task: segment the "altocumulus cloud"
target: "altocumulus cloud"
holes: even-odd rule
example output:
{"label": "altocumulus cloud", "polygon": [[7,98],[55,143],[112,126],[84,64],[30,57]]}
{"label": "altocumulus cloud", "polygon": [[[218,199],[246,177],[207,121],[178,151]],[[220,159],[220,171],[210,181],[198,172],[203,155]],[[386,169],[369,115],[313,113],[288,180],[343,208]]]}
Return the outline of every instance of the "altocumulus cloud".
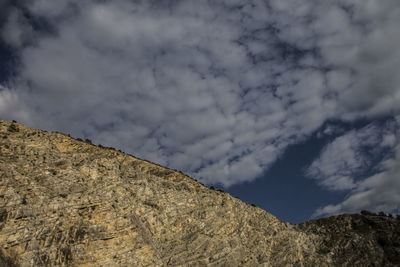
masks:
{"label": "altocumulus cloud", "polygon": [[[16,51],[15,75],[2,85],[0,93],[0,116],[7,119],[16,119],[37,127],[55,129],[90,138],[97,142],[113,146],[158,163],[182,170],[207,183],[219,183],[226,186],[252,180],[261,174],[291,145],[307,138],[328,120],[358,121],[398,115],[400,107],[400,58],[398,26],[400,22],[400,7],[396,0],[336,1],[275,0],[233,1],[79,1],[75,0],[55,1],[16,1],[1,7],[6,18],[1,29],[1,38]],[[308,173],[322,185],[334,190],[349,190],[351,196],[340,205],[321,208],[320,214],[329,214],[351,209],[355,205],[345,204],[366,192],[385,193],[399,164],[398,139],[387,137],[385,149],[393,152],[382,163],[379,175],[355,181],[354,172],[362,173],[369,165],[362,162],[364,150],[357,148],[371,145],[357,142],[347,150],[346,142],[357,140],[362,133],[346,132],[326,148],[310,167]],[[334,144],[344,148],[350,165],[347,172],[337,172],[342,163],[328,164],[326,159],[335,157],[338,152],[331,149]],[[377,140],[384,142],[377,130],[372,126],[360,131],[374,131]],[[394,198],[386,201],[386,210],[393,209]],[[400,189],[390,188],[390,196],[398,196]]]}
{"label": "altocumulus cloud", "polygon": [[378,163],[385,160],[385,156],[390,156],[393,151],[397,138],[395,134],[398,127],[397,121],[391,120],[382,125],[372,123],[358,130],[352,130],[343,135],[336,138],[324,148],[319,158],[315,160],[307,170],[307,174],[319,181],[321,185],[331,190],[349,190],[356,187],[356,177],[360,177],[366,172],[380,171]]}
{"label": "altocumulus cloud", "polygon": [[[385,147],[387,148],[395,145],[393,149],[394,155],[391,157],[382,159],[376,167],[374,174],[370,175],[365,178],[358,181],[350,181],[344,185],[351,184],[352,189],[348,196],[343,202],[336,205],[330,205],[317,209],[313,215],[316,217],[323,215],[338,214],[338,213],[359,211],[365,209],[376,211],[382,211],[399,213],[400,209],[399,205],[400,201],[400,181],[399,177],[400,167],[400,148],[399,141],[400,135],[398,131],[395,136],[390,134],[386,135],[375,143],[375,150],[379,150]],[[352,163],[345,167],[344,170],[338,171],[341,173],[345,172],[350,173],[356,171],[359,164],[360,159],[353,158]],[[357,156],[360,143],[355,142],[357,146],[344,148],[345,154],[349,153]],[[330,153],[330,144],[323,153],[323,157]],[[340,161],[337,155],[331,155],[334,162]],[[325,171],[331,168],[323,165],[321,169]],[[331,176],[327,180],[329,186],[333,181]],[[338,179],[339,185],[344,183],[334,176],[333,178]],[[364,164],[368,165],[368,159],[364,158],[365,162]],[[315,161],[311,167],[311,172],[313,172],[314,165]],[[397,118],[397,123],[400,123],[400,118]],[[344,189],[343,187],[338,189]]]}

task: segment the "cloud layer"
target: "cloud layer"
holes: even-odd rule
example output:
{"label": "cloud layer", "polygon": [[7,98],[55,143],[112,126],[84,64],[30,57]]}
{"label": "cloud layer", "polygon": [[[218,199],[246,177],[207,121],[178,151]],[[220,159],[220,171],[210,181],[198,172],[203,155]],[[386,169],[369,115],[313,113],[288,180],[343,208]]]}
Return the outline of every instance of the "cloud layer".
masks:
{"label": "cloud layer", "polygon": [[386,159],[384,158],[390,156],[397,142],[396,131],[399,125],[394,120],[390,120],[385,123],[378,124],[372,123],[358,130],[352,130],[343,135],[336,138],[326,146],[321,153],[320,157],[313,162],[307,171],[307,175],[317,180],[323,186],[330,190],[337,191],[354,189],[357,185],[356,177],[364,176],[367,172],[379,171],[379,167],[378,163]]}
{"label": "cloud layer", "polygon": [[[120,148],[133,154],[188,173],[206,183],[217,183],[227,186],[254,179],[267,169],[287,147],[308,137],[330,119],[353,121],[360,119],[372,119],[399,114],[400,104],[400,59],[398,27],[400,20],[400,7],[396,0],[371,0],[349,3],[343,0],[329,1],[280,0],[272,1],[129,1],[125,0],[107,1],[48,1],[17,1],[18,4],[3,6],[7,11],[1,34],[2,40],[17,50],[19,62],[16,74],[0,90],[0,117],[8,119],[17,119],[30,125],[69,132],[74,135],[92,138],[96,142]],[[328,169],[324,157],[331,158],[355,139],[359,138],[358,133],[351,132],[333,142],[322,155],[310,168],[310,175],[318,178],[321,184],[331,189],[352,190],[359,188],[351,174],[365,167],[357,149],[350,150],[346,156],[351,165],[348,173],[337,173],[336,169],[344,162],[337,162]],[[395,163],[381,165],[389,174]]]}
{"label": "cloud layer", "polygon": [[[341,203],[334,205],[327,205],[316,210],[313,216],[317,217],[319,216],[358,211],[365,209],[377,212],[382,211],[396,213],[400,213],[400,181],[399,177],[400,169],[400,149],[399,140],[400,136],[399,131],[394,135],[388,134],[379,140],[375,140],[370,144],[374,143],[373,153],[383,148],[391,148],[395,144],[395,148],[388,150],[394,152],[394,156],[383,158],[376,165],[373,174],[363,177],[364,179],[357,181],[348,178],[348,183],[343,183],[341,178],[337,178],[337,176],[326,176],[322,184],[330,186],[336,183],[332,180],[336,179],[339,185],[351,185],[351,190],[347,198]],[[359,168],[361,159],[356,157],[349,160],[350,164],[339,171],[341,173],[350,173],[354,175],[358,168],[364,170],[369,168],[373,169],[367,158],[363,158],[368,168]],[[348,146],[342,150],[343,154],[348,155],[348,154],[357,155],[360,145],[366,145],[362,139],[355,142],[355,146]],[[333,162],[341,161],[340,157],[332,152],[332,143],[326,147],[319,160],[324,159],[330,155]],[[326,166],[322,165],[318,167],[325,171],[329,171],[331,166]],[[334,143],[339,139],[346,138],[346,136],[342,136],[335,140]],[[344,189],[345,186],[338,188],[333,189]],[[400,123],[399,117],[397,123]],[[314,162],[310,169],[313,168]]]}

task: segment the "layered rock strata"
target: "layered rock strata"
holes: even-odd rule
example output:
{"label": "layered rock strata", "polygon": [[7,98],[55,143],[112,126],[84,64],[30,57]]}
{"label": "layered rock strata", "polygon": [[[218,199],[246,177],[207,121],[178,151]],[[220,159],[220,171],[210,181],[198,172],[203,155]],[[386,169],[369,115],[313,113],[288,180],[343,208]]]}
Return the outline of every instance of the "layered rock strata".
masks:
{"label": "layered rock strata", "polygon": [[282,221],[261,209],[245,203],[223,192],[212,190],[181,173],[134,157],[116,150],[93,145],[70,137],[61,133],[47,132],[29,128],[15,122],[0,121],[0,266],[400,266],[400,221],[386,216],[366,215],[345,215],[294,225]]}

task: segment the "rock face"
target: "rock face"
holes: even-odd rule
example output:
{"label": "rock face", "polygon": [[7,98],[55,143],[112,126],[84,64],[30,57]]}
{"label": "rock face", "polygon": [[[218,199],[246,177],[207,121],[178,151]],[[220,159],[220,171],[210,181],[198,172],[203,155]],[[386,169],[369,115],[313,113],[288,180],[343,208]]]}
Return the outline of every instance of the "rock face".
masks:
{"label": "rock face", "polygon": [[400,266],[400,221],[386,216],[366,215],[345,215],[293,225],[279,220],[262,209],[249,205],[223,192],[212,190],[183,174],[108,148],[100,147],[71,138],[63,134],[46,132],[28,128],[20,124],[0,120],[0,266]]}

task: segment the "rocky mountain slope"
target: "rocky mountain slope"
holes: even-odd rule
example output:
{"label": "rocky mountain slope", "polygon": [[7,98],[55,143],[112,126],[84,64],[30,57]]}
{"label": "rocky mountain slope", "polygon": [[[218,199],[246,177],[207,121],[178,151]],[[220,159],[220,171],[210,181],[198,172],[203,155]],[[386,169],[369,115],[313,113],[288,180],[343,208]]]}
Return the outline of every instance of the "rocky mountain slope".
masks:
{"label": "rocky mountain slope", "polygon": [[358,215],[344,215],[293,225],[279,220],[262,209],[247,204],[225,193],[209,189],[184,174],[139,159],[113,149],[96,146],[59,133],[51,133],[29,128],[14,122],[0,121],[0,266],[400,266],[400,222],[394,218],[370,214]]}

